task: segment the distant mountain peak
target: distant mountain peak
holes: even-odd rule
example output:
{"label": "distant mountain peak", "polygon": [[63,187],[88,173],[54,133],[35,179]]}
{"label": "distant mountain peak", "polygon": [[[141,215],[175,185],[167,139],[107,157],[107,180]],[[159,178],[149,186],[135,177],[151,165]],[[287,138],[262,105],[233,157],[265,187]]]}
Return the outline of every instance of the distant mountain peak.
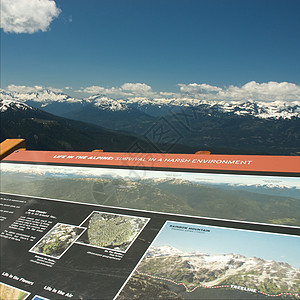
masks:
{"label": "distant mountain peak", "polygon": [[184,253],[183,251],[179,250],[176,248],[172,246],[166,245],[163,246],[155,247],[151,247],[148,252],[147,255],[149,257],[169,256],[178,255],[183,255]]}
{"label": "distant mountain peak", "polygon": [[34,110],[34,108],[24,103],[12,100],[4,100],[0,99],[0,112],[2,113],[8,111],[19,111]]}
{"label": "distant mountain peak", "polygon": [[2,89],[1,91],[0,89],[0,99],[5,100],[13,100],[21,102],[26,103],[29,101],[31,101],[42,104],[44,106],[54,102],[66,103],[67,102],[71,103],[82,102],[82,100],[73,98],[66,94],[62,93],[62,92],[49,89],[45,89],[23,93],[24,92],[13,92],[9,91],[9,92]]}
{"label": "distant mountain peak", "polygon": [[144,179],[146,182],[149,181],[153,183],[154,184],[165,184],[163,183],[172,184],[184,185],[182,184],[188,185],[192,185],[193,183],[191,181],[182,179],[180,178],[172,178],[167,177],[165,178],[154,178],[148,179],[150,178]]}
{"label": "distant mountain peak", "polygon": [[116,100],[100,94],[100,95],[91,96],[85,100],[90,103],[96,107],[100,109],[114,111],[121,111],[128,110],[128,106],[125,100]]}

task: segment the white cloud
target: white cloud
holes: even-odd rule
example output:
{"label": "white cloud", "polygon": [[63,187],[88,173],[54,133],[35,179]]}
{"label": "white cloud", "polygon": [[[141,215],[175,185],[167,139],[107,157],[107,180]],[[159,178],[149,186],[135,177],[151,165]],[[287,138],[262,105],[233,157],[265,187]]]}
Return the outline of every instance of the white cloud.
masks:
{"label": "white cloud", "polygon": [[193,83],[189,84],[178,84],[179,88],[180,86],[180,91],[184,93],[198,94],[214,92],[218,92],[222,90],[222,88],[210,85],[204,83],[202,84]]}
{"label": "white cloud", "polygon": [[55,93],[63,93],[63,90],[59,88],[47,87],[46,89]]}
{"label": "white cloud", "polygon": [[41,92],[45,92],[45,90],[51,91],[57,93],[62,93],[62,89],[50,87],[45,87],[37,85],[33,86],[34,87],[26,86],[19,86],[12,84],[7,87],[7,89],[8,91],[13,93],[24,94]]}
{"label": "white cloud", "polygon": [[300,86],[293,83],[283,82],[275,82],[271,81],[266,83],[259,83],[252,81],[247,83],[241,87],[234,86],[230,86],[226,89],[224,89],[218,93],[218,97],[224,98],[224,100],[252,100],[275,101],[291,101],[300,100]]}
{"label": "white cloud", "polygon": [[163,92],[159,92],[159,95],[163,97],[164,99],[164,97],[169,98],[176,98],[181,97],[181,94],[179,93],[169,92],[165,92],[161,91]]}
{"label": "white cloud", "polygon": [[144,83],[125,83],[121,86],[122,90],[130,91],[135,94],[143,96],[144,95],[153,94],[151,86],[148,85]]}
{"label": "white cloud", "polygon": [[80,90],[76,90],[75,92],[85,93],[92,94],[99,94],[104,93],[105,89],[104,87],[98,86],[90,86],[88,87],[83,88],[82,86]]}
{"label": "white cloud", "polygon": [[4,32],[11,33],[34,33],[40,31],[44,32],[48,30],[51,22],[60,14],[61,10],[57,7],[55,2],[51,0],[1,0],[1,28],[3,28]]}
{"label": "white cloud", "polygon": [[125,92],[120,88],[115,87],[107,88],[100,86],[90,86],[88,87],[81,87],[81,89],[74,91],[77,92],[85,94],[83,93],[85,93],[93,95],[99,94],[120,97],[132,96],[134,94],[126,92]]}
{"label": "white cloud", "polygon": [[[177,84],[180,88],[180,92],[176,93],[160,91],[155,93],[150,86],[144,83],[125,83],[119,87],[87,86],[75,91],[81,93],[85,98],[86,94],[93,95],[99,94],[116,99],[127,99],[139,101],[142,99],[149,101],[184,101],[195,104],[202,100],[211,101],[223,101],[227,102],[236,101],[244,102],[249,100],[271,102],[278,101],[291,102],[289,103],[300,101],[300,86],[293,83],[283,82],[273,82],[259,83],[252,81],[240,87],[232,85],[227,87],[221,87],[213,86],[205,83]],[[50,87],[37,86],[18,86],[12,84],[8,86],[7,91],[16,94],[20,95],[21,98],[28,99],[30,93],[46,94],[49,99],[49,95],[55,93],[62,93],[62,89]],[[66,86],[63,90],[67,91],[73,89]],[[58,97],[56,94],[52,97]]]}
{"label": "white cloud", "polygon": [[272,81],[264,83],[258,83],[254,81],[251,81],[240,87],[232,85],[228,87],[222,87],[212,86],[204,83],[200,84],[195,83],[187,84],[178,84],[183,95],[187,95],[200,100],[213,100],[236,101],[260,100],[263,101],[295,101],[300,100],[300,86],[293,83],[283,82],[274,82]]}
{"label": "white cloud", "polygon": [[100,94],[107,95],[115,97],[129,97],[129,98],[138,96],[143,97],[152,97],[157,95],[154,91],[153,93],[151,86],[148,85],[144,83],[125,83],[120,87],[116,87],[106,88],[101,86],[97,86],[81,87],[82,88],[76,91],[77,92],[81,93],[96,94]]}
{"label": "white cloud", "polygon": [[11,84],[12,85],[9,85],[7,89],[9,92],[18,93],[24,93],[24,94],[28,93],[37,92],[43,90],[43,87],[41,86],[37,86],[37,85],[33,87],[27,86],[19,86]]}
{"label": "white cloud", "polygon": [[104,88],[106,87],[98,86],[91,86],[87,87],[81,87],[81,89],[74,91],[76,92],[86,94],[96,95],[99,94],[115,97],[130,97],[134,95],[133,93],[129,92],[127,92],[118,87]]}

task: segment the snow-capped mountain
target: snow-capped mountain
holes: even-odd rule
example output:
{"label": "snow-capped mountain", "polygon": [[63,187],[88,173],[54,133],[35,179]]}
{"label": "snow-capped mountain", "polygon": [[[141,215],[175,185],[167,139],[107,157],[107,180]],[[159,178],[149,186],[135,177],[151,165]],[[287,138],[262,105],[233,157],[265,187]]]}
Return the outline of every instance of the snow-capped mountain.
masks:
{"label": "snow-capped mountain", "polygon": [[237,267],[245,269],[252,268],[259,265],[261,266],[266,265],[270,269],[271,264],[277,268],[289,268],[296,272],[295,275],[300,275],[300,270],[294,268],[288,264],[283,262],[278,262],[271,260],[265,260],[260,258],[254,257],[246,257],[240,254],[231,253],[225,254],[209,254],[198,251],[189,252],[185,252],[178,249],[172,246],[164,245],[165,246],[151,247],[147,253],[147,257],[151,258],[156,257],[175,257],[189,263],[190,267],[198,271],[204,268],[214,269],[218,268],[218,269],[230,267],[237,268]]}
{"label": "snow-capped mountain", "polygon": [[75,99],[59,91],[48,89],[38,89],[24,93],[0,90],[0,99],[7,101],[17,101],[55,115],[78,121],[86,122],[109,129],[125,131],[143,136],[155,152],[172,152],[175,146],[182,153],[191,153],[195,150],[208,150],[216,154],[252,154],[297,155],[299,151],[300,106],[299,102],[275,102],[271,103],[247,101],[243,103],[235,102],[197,100],[193,98],[153,98],[137,97],[125,99],[115,99],[99,94],[83,99]]}
{"label": "snow-capped mountain", "polygon": [[268,103],[264,102],[258,102],[249,101],[242,103],[235,102],[229,103],[219,103],[220,108],[225,112],[231,112],[238,115],[251,115],[260,118],[272,118],[279,119],[277,118],[290,119],[293,117],[300,117],[300,105],[299,101],[295,101],[291,103],[286,103],[282,101],[276,101]]}
{"label": "snow-capped mountain", "polygon": [[271,189],[282,190],[291,189],[295,189],[300,190],[300,188],[298,187],[293,186],[285,184],[279,183],[273,182],[275,183],[263,183],[263,182],[260,184],[255,184],[247,183],[249,184],[241,183],[233,184],[229,184],[229,186],[238,187],[249,187],[258,188]]}
{"label": "snow-capped mountain", "polygon": [[8,111],[19,111],[34,110],[34,108],[24,103],[16,101],[10,100],[1,100],[0,98],[0,112],[2,113]]}
{"label": "snow-capped mountain", "polygon": [[128,110],[128,105],[125,100],[115,100],[106,96],[102,95],[95,95],[85,99],[86,103],[87,103],[91,104],[97,108],[104,110],[113,111],[121,111]]}
{"label": "snow-capped mountain", "polygon": [[190,186],[194,184],[191,181],[178,178],[171,178],[166,177],[168,178],[151,178],[143,179],[143,182],[147,183],[145,184],[149,184],[149,183],[155,186],[158,185],[163,184],[167,184],[165,183],[172,185],[181,185]]}
{"label": "snow-capped mountain", "polygon": [[125,110],[131,108],[136,108],[145,113],[155,116],[167,113],[176,113],[176,108],[195,110],[201,110],[205,111],[209,114],[217,113],[230,113],[241,116],[252,116],[265,119],[272,118],[279,119],[277,118],[290,119],[293,117],[300,117],[300,104],[298,100],[290,103],[281,101],[267,102],[253,102],[255,101],[237,102],[213,101],[199,100],[187,98],[177,98],[172,99],[164,98],[144,98],[138,97],[130,99],[114,99],[101,95],[96,95],[85,99],[87,102],[92,104],[96,107],[106,110],[111,110],[115,111],[120,110]]}
{"label": "snow-capped mountain", "polygon": [[73,98],[61,92],[56,91],[49,89],[43,89],[36,91],[26,92],[28,93],[22,92],[9,92],[2,89],[0,91],[0,99],[5,100],[13,100],[21,102],[33,101],[39,103],[43,106],[47,106],[49,104],[53,102],[82,102],[82,100]]}
{"label": "snow-capped mountain", "polygon": [[184,255],[184,252],[173,247],[168,245],[164,246],[156,247],[151,247],[147,253],[146,256],[149,257],[155,257],[172,256],[177,256]]}
{"label": "snow-capped mountain", "polygon": [[[91,96],[84,99],[77,99],[69,96],[59,91],[51,89],[43,89],[27,92],[14,92],[0,89],[0,99],[5,100],[14,100],[28,104],[35,107],[40,108],[52,113],[59,112],[59,115],[70,112],[82,109],[85,105],[91,105],[98,109],[109,111],[124,111],[130,109],[137,109],[144,113],[154,116],[176,112],[176,108],[184,109],[200,110],[208,114],[221,113],[229,113],[241,116],[252,116],[265,119],[272,118],[279,119],[277,118],[290,119],[294,117],[300,118],[300,101],[289,102],[279,101],[270,102],[258,101],[248,101],[244,102],[234,101],[229,102],[223,101],[214,101],[200,100],[193,98],[182,97],[176,98],[156,98],[136,97],[125,99],[114,99],[100,94]],[[54,109],[55,103],[55,111],[50,111]]]}
{"label": "snow-capped mountain", "polygon": [[138,272],[169,279],[178,283],[183,282],[189,282],[188,287],[194,287],[199,284],[203,284],[208,287],[226,284],[236,284],[240,286],[248,286],[262,291],[266,288],[271,295],[279,292],[288,292],[299,293],[299,283],[300,270],[293,267],[287,263],[261,259],[256,257],[246,257],[242,255],[233,253],[225,254],[209,254],[198,252],[183,252],[171,246],[161,246],[159,247],[151,247],[147,255],[138,268]]}
{"label": "snow-capped mountain", "polygon": [[137,136],[110,130],[90,124],[68,119],[51,114],[37,108],[34,108],[24,103],[12,100],[0,100],[0,111],[1,123],[0,132],[1,140],[12,138],[20,137],[25,139],[28,149],[35,150],[65,150],[88,151],[95,149],[104,149],[109,152],[121,151],[125,152],[135,143],[139,143],[149,151],[151,151],[147,144]]}
{"label": "snow-capped mountain", "polygon": [[85,101],[81,99],[76,99],[69,96],[61,92],[52,90],[50,89],[46,89],[36,90],[28,92],[9,92],[2,89],[0,91],[0,100],[4,100],[15,101],[27,104],[35,108],[38,108],[50,113],[61,116],[63,114],[71,110],[75,110],[85,104]]}

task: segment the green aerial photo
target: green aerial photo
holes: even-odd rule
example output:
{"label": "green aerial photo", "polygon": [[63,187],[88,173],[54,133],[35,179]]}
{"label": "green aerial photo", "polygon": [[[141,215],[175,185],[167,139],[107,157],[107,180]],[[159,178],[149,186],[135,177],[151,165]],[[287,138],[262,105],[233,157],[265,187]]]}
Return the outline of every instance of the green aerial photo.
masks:
{"label": "green aerial photo", "polygon": [[83,231],[85,229],[74,226],[66,224],[62,224],[58,223],[55,227],[42,238],[30,251],[35,253],[42,254],[57,258],[61,257],[66,250],[67,250]]}
{"label": "green aerial photo", "polygon": [[298,213],[300,208],[300,187],[298,178],[294,177],[259,176],[199,173],[120,169],[92,168],[84,167],[29,165],[24,164],[2,163],[1,169],[2,173],[1,192],[25,195],[118,207],[196,216],[255,222],[282,225],[300,226],[300,217]]}
{"label": "green aerial photo", "polygon": [[88,219],[83,225],[87,224],[87,233],[82,235],[78,241],[80,243],[81,243],[97,247],[107,248],[119,251],[125,252],[130,246],[136,237],[146,224],[148,220],[147,218],[140,218],[136,217],[105,213],[101,212],[93,212],[91,216]]}

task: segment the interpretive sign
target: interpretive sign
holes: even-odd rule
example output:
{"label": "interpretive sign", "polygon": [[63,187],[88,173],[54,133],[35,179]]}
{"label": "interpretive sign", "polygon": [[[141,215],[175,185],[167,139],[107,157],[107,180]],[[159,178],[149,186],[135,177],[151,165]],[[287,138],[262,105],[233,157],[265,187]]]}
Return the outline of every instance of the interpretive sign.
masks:
{"label": "interpretive sign", "polygon": [[300,228],[293,228],[224,221],[215,219],[201,218],[91,205],[66,201],[2,194],[1,199],[1,290],[2,296],[11,293],[20,294],[23,298],[37,296],[49,299],[112,299],[116,297],[123,299],[132,299],[134,295],[141,299],[165,297],[179,299],[192,292],[197,299],[206,299],[208,295],[227,298],[237,294],[241,298],[246,298],[250,295],[284,296],[299,297],[300,254]]}
{"label": "interpretive sign", "polygon": [[[0,240],[1,244],[1,276],[0,285],[1,299],[214,299],[264,299],[269,298],[299,299],[300,259],[300,183],[294,159],[279,157],[277,168],[270,161],[262,165],[263,157],[220,157],[178,156],[143,154],[124,154],[110,153],[88,156],[84,153],[61,153],[47,152],[43,154],[19,151],[1,162]],[[192,167],[193,159],[202,160],[201,164],[213,164],[222,166],[199,168]],[[230,167],[225,162],[239,161]]]}

